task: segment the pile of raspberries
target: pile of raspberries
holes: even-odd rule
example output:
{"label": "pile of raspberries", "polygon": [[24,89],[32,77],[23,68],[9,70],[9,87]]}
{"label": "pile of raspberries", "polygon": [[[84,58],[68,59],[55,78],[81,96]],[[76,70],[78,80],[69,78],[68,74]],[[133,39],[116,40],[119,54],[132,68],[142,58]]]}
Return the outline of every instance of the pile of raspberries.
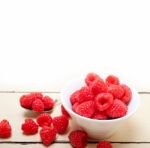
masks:
{"label": "pile of raspberries", "polygon": [[103,120],[114,119],[122,117],[126,115],[128,110],[127,104],[128,105],[132,97],[132,93],[130,88],[126,85],[124,84],[120,84],[120,82],[119,78],[113,75],[110,75],[104,80],[98,75],[95,73],[90,73],[86,76],[85,81],[85,86],[81,87],[80,89],[75,91],[70,97],[70,101],[72,105],[72,110],[76,113],[84,117],[85,117],[98,120]]}

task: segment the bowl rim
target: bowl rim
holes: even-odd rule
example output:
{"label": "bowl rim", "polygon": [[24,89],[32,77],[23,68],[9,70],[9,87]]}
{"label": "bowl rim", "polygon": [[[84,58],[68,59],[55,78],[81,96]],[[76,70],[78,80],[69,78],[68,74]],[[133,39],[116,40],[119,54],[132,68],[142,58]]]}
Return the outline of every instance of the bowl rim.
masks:
{"label": "bowl rim", "polygon": [[72,114],[78,118],[86,120],[90,122],[103,123],[107,122],[108,123],[116,122],[128,119],[130,117],[136,112],[140,104],[140,98],[138,93],[134,88],[130,86],[128,87],[130,87],[132,92],[134,92],[134,93],[136,96],[137,101],[137,105],[135,106],[134,110],[122,117],[114,119],[108,120],[101,120],[88,118],[80,115],[76,113],[71,109],[64,103],[64,98],[63,100],[64,96],[64,93],[67,88],[73,83],[77,82],[78,81],[83,81],[83,79],[77,79],[73,80],[67,83],[61,90],[60,99],[61,97],[61,102],[64,107],[70,114],[71,111],[71,115]]}

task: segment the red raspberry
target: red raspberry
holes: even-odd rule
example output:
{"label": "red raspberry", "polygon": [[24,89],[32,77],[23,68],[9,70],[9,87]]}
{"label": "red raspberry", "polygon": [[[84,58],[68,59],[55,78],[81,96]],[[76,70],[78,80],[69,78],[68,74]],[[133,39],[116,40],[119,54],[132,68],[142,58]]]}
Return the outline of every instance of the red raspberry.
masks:
{"label": "red raspberry", "polygon": [[44,110],[44,106],[43,102],[39,99],[38,99],[34,101],[33,101],[32,105],[32,109],[37,112],[43,112]]}
{"label": "red raspberry", "polygon": [[72,105],[76,103],[78,99],[78,96],[80,92],[79,90],[75,91],[70,97],[70,101]]}
{"label": "red raspberry", "polygon": [[76,109],[79,104],[77,101],[72,107],[72,109],[75,113],[76,111]]}
{"label": "red raspberry", "polygon": [[106,111],[107,115],[112,118],[119,118],[125,116],[127,112],[127,106],[121,101],[117,99],[115,99],[113,103]]}
{"label": "red raspberry", "polygon": [[84,102],[78,105],[75,110],[77,114],[78,114],[85,117],[89,118],[92,117],[93,113],[94,115],[95,110],[94,101],[87,101],[85,102]]}
{"label": "red raspberry", "polygon": [[74,148],[85,148],[87,144],[87,140],[88,136],[87,133],[81,130],[75,130],[77,131],[72,131],[69,135],[68,137],[71,144]]}
{"label": "red raspberry", "polygon": [[32,108],[33,99],[28,95],[24,95],[20,97],[20,105],[25,108],[30,109]]}
{"label": "red raspberry", "polygon": [[38,99],[42,100],[43,96],[43,94],[39,92],[33,92],[28,95],[33,99],[33,101]]}
{"label": "red raspberry", "polygon": [[95,99],[94,98],[94,96],[91,91],[89,87],[82,87],[79,92],[78,98],[77,99],[79,103],[80,103],[87,101]]}
{"label": "red raspberry", "polygon": [[109,85],[110,84],[119,85],[120,83],[119,78],[113,75],[109,75],[106,79],[106,83]]}
{"label": "red raspberry", "polygon": [[111,106],[113,102],[113,98],[112,94],[108,93],[101,93],[97,95],[95,99],[95,106],[97,110],[102,111],[103,111],[110,107],[110,104]]}
{"label": "red raspberry", "polygon": [[124,90],[124,94],[122,98],[121,97],[121,101],[122,101],[126,104],[128,104],[130,101],[132,97],[132,92],[130,88],[126,85],[122,84],[124,85],[121,85]]}
{"label": "red raspberry", "polygon": [[49,146],[56,138],[56,130],[55,129],[50,127],[44,126],[40,131],[40,136],[42,141],[44,145]]}
{"label": "red raspberry", "polygon": [[88,73],[85,79],[85,82],[87,85],[88,86],[92,84],[95,80],[100,79],[101,79],[97,74],[93,73],[89,73],[89,75]]}
{"label": "red raspberry", "polygon": [[110,142],[106,141],[102,141],[97,144],[97,148],[112,148],[112,146]]}
{"label": "red raspberry", "polygon": [[21,127],[24,133],[24,134],[28,135],[32,135],[37,133],[38,131],[38,126],[32,119],[28,118],[29,119],[25,119],[25,123],[22,124],[22,127]]}
{"label": "red raspberry", "polygon": [[8,121],[6,120],[2,120],[0,123],[0,138],[9,138],[11,136],[12,130],[10,125]]}
{"label": "red raspberry", "polygon": [[108,92],[112,94],[113,95],[115,99],[121,99],[123,97],[124,93],[124,89],[119,85],[110,85],[108,88]]}
{"label": "red raspberry", "polygon": [[68,118],[70,118],[70,116],[68,112],[66,110],[62,104],[61,106],[61,110],[62,114]]}
{"label": "red raspberry", "polygon": [[92,118],[94,119],[101,120],[107,120],[108,118],[105,112],[95,112]]}
{"label": "red raspberry", "polygon": [[38,125],[43,127],[44,126],[50,126],[52,122],[52,120],[51,116],[47,113],[42,113],[44,114],[40,114],[37,118],[37,123],[40,124]]}
{"label": "red raspberry", "polygon": [[44,104],[44,110],[49,110],[53,108],[55,103],[55,101],[51,98],[48,96],[44,96],[42,100],[42,101]]}
{"label": "red raspberry", "polygon": [[90,87],[92,92],[93,92],[94,95],[96,95],[103,92],[107,92],[107,86],[103,80],[99,79],[97,80],[96,80],[92,83]]}
{"label": "red raspberry", "polygon": [[65,117],[67,116],[61,115],[63,116],[58,116],[53,118],[53,125],[55,129],[56,129],[59,134],[64,134],[66,131],[68,127],[69,122],[68,118]]}

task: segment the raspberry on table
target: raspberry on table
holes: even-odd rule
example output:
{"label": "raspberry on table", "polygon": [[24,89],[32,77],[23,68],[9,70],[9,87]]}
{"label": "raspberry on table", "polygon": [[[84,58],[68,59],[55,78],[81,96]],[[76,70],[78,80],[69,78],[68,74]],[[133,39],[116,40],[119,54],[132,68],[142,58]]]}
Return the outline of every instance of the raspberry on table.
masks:
{"label": "raspberry on table", "polygon": [[70,97],[70,101],[72,105],[76,103],[78,100],[78,96],[80,92],[79,90],[75,91]]}
{"label": "raspberry on table", "polygon": [[33,98],[30,97],[30,95],[24,95],[20,97],[20,105],[25,108],[30,109],[32,108]]}
{"label": "raspberry on table", "polygon": [[97,148],[112,148],[112,146],[110,142],[106,141],[101,141],[97,144]]}
{"label": "raspberry on table", "polygon": [[85,84],[86,82],[87,86],[91,85],[95,80],[100,79],[102,78],[98,77],[100,76],[95,73],[88,73],[85,79]]}
{"label": "raspberry on table", "polygon": [[91,100],[95,99],[94,98],[94,96],[89,87],[82,87],[79,91],[79,92],[78,96],[77,101],[80,103]]}
{"label": "raspberry on table", "polygon": [[117,99],[115,99],[112,105],[106,110],[106,114],[111,118],[118,118],[122,117],[126,115],[127,111],[128,110],[126,105],[121,101]]}
{"label": "raspberry on table", "polygon": [[96,95],[103,92],[107,92],[107,86],[103,80],[101,79],[97,79],[99,80],[96,80],[92,83],[90,87],[92,92],[93,92],[94,95]]}
{"label": "raspberry on table", "polygon": [[84,102],[80,104],[75,108],[75,112],[80,115],[88,118],[92,117],[93,113],[94,115],[95,110],[94,101],[88,101]]}
{"label": "raspberry on table", "polygon": [[132,97],[132,92],[130,88],[126,85],[122,84],[121,86],[124,90],[124,94],[122,98],[121,97],[121,101],[122,101],[126,104],[128,104],[130,101]]}
{"label": "raspberry on table", "polygon": [[113,102],[113,98],[112,94],[108,93],[101,93],[97,95],[95,99],[95,105],[96,109],[100,111],[104,111],[105,110],[111,106]]}
{"label": "raspberry on table", "polygon": [[112,94],[113,95],[115,99],[121,99],[123,97],[124,93],[124,89],[119,85],[110,85],[108,88],[108,92]]}
{"label": "raspberry on table", "polygon": [[96,111],[92,117],[92,119],[103,120],[107,120],[108,118],[105,112],[102,112]]}
{"label": "raspberry on table", "polygon": [[33,100],[32,106],[32,110],[36,111],[37,112],[43,112],[44,110],[44,106],[43,102],[39,99],[38,99],[34,101]]}
{"label": "raspberry on table", "polygon": [[72,131],[69,135],[68,137],[71,144],[74,148],[85,148],[87,144],[87,140],[88,136],[87,133],[81,130],[75,130],[77,131]]}
{"label": "raspberry on table", "polygon": [[109,75],[106,79],[106,83],[109,85],[110,84],[119,85],[120,83],[120,82],[119,78],[113,75]]}
{"label": "raspberry on table", "polygon": [[62,114],[68,118],[70,118],[70,116],[68,112],[66,110],[62,104],[61,106],[61,110]]}
{"label": "raspberry on table", "polygon": [[37,133],[38,131],[38,126],[32,119],[28,118],[24,120],[26,121],[22,124],[21,129],[22,129],[24,134],[28,135],[32,135]]}
{"label": "raspberry on table", "polygon": [[44,126],[50,126],[52,122],[52,117],[47,113],[42,113],[44,114],[40,114],[37,118],[36,120],[38,124],[38,125],[43,127]]}
{"label": "raspberry on table", "polygon": [[44,126],[40,131],[40,137],[42,141],[42,142],[45,146],[49,146],[53,141],[54,143],[54,141],[56,138],[56,134],[57,134],[55,129],[50,127]]}
{"label": "raspberry on table", "polygon": [[44,105],[44,110],[49,110],[53,108],[55,103],[55,102],[52,98],[48,96],[44,96],[42,100],[42,101]]}
{"label": "raspberry on table", "polygon": [[12,133],[12,129],[11,126],[8,121],[4,119],[4,121],[3,119],[0,123],[0,138],[9,138],[10,137]]}
{"label": "raspberry on table", "polygon": [[64,134],[66,131],[68,127],[69,121],[67,117],[63,115],[59,116],[54,117],[52,123],[53,121],[53,125],[57,132],[57,133],[62,134]]}

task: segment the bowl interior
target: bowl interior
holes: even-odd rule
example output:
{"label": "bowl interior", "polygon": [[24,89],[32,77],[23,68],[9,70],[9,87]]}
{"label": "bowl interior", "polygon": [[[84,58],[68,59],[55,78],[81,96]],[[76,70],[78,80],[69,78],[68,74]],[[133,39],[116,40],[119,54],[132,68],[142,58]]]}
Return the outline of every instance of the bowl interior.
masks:
{"label": "bowl interior", "polygon": [[[69,83],[62,89],[61,94],[61,99],[62,103],[67,110],[69,112],[73,112],[71,113],[78,115],[72,111],[72,106],[70,102],[70,98],[69,100],[71,94],[82,87],[83,86],[85,86],[85,84],[84,80],[80,80],[82,79],[78,80],[75,80]],[[139,105],[139,98],[138,93],[134,90],[135,89],[129,86],[131,88],[132,92],[132,98],[128,106],[128,111],[126,116],[122,117],[123,118],[127,118],[133,114],[137,109]],[[114,119],[112,120],[116,120],[118,119]],[[121,119],[121,118],[117,118],[120,119]]]}

